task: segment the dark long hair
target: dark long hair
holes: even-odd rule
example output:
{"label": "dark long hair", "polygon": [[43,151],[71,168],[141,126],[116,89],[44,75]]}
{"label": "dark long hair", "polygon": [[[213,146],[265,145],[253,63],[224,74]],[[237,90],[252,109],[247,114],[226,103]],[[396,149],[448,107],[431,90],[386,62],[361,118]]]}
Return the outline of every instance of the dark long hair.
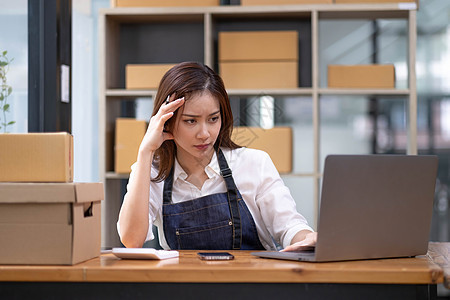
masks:
{"label": "dark long hair", "polygon": [[[206,65],[195,62],[183,62],[172,67],[162,78],[155,98],[153,112],[152,116],[158,112],[160,107],[164,104],[167,96],[175,94],[175,99],[184,97],[186,102],[195,94],[207,91],[216,99],[219,101],[221,118],[221,127],[216,141],[214,147],[217,152],[220,147],[235,149],[240,147],[231,140],[231,135],[233,127],[233,116],[228,95],[223,82],[219,75]],[[167,178],[174,164],[176,152],[176,146],[173,140],[165,140],[160,148],[155,151],[154,162],[158,167],[158,175],[152,181],[161,181]],[[165,127],[169,132],[173,132],[179,108],[167,122]]]}

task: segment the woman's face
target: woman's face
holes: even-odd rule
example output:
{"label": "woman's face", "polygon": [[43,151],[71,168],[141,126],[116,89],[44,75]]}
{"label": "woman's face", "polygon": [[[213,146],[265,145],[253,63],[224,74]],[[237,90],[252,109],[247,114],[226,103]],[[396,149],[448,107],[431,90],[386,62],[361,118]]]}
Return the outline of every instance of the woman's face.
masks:
{"label": "woman's face", "polygon": [[185,103],[178,113],[173,132],[174,141],[177,146],[177,156],[179,160],[195,158],[193,159],[209,162],[214,152],[214,145],[221,129],[221,121],[219,100],[213,97],[208,91],[193,94]]}

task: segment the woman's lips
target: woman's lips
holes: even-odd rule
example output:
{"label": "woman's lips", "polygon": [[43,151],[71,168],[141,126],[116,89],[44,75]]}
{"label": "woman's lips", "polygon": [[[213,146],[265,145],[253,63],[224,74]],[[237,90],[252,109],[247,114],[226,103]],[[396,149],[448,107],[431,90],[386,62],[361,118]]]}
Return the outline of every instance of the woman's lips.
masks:
{"label": "woman's lips", "polygon": [[199,145],[195,145],[194,147],[198,149],[199,150],[206,150],[209,146],[209,144],[203,144]]}

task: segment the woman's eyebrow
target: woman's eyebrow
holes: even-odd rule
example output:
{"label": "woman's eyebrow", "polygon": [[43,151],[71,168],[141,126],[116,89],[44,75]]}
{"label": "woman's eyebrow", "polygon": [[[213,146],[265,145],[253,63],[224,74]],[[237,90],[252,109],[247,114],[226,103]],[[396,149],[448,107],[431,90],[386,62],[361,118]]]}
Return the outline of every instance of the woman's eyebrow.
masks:
{"label": "woman's eyebrow", "polygon": [[[200,115],[184,114],[183,112],[182,116],[191,117],[200,117]],[[207,116],[210,116],[220,113],[220,110],[217,111],[212,113]]]}

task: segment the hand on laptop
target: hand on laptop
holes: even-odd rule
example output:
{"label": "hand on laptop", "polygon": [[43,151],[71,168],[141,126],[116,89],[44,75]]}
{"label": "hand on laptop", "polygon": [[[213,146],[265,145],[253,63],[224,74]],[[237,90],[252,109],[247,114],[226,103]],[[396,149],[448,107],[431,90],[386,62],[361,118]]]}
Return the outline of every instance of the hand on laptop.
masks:
{"label": "hand on laptop", "polygon": [[288,246],[282,250],[281,251],[281,252],[292,251],[297,251],[312,250],[313,248],[316,244],[317,240],[317,232],[310,232],[306,234],[304,239],[300,241]]}

